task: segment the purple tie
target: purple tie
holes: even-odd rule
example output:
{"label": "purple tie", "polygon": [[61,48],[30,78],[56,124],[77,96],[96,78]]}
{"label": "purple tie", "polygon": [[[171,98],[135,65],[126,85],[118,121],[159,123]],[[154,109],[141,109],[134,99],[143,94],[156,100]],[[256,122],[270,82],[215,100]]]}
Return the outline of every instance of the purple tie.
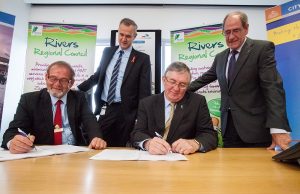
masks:
{"label": "purple tie", "polygon": [[235,50],[232,50],[231,53],[231,55],[228,66],[228,78],[227,76],[228,81],[228,85],[230,85],[231,81],[232,83],[233,77],[235,66],[236,60],[235,55],[239,52]]}

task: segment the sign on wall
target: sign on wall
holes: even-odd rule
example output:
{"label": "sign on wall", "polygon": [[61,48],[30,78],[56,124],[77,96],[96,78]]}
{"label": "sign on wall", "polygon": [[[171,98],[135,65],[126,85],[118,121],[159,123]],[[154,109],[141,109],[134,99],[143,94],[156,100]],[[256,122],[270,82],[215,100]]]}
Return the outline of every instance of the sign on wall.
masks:
{"label": "sign on wall", "polygon": [[299,104],[300,92],[299,88],[300,86],[300,79],[299,75],[300,69],[299,63],[300,37],[300,0],[294,0],[281,5],[270,8],[265,11],[267,26],[267,31],[268,39],[274,42],[276,48],[275,52],[275,56],[277,63],[278,70],[282,76],[284,88],[286,93],[286,105],[287,113],[290,125],[292,131],[291,135],[293,140],[300,140],[300,102]]}
{"label": "sign on wall", "polygon": [[[204,73],[210,68],[217,53],[221,52],[227,47],[224,38],[222,34],[222,24],[216,24],[212,25],[171,31],[171,62],[180,61],[188,65],[190,69],[192,76],[192,80],[196,79]],[[220,95],[220,88],[217,80],[200,89],[197,92],[205,96],[207,101],[208,106],[210,113],[214,126],[218,131],[219,141],[218,146],[222,146],[220,115],[220,106],[221,102]]]}
{"label": "sign on wall", "polygon": [[8,68],[10,57],[11,47],[13,35],[14,26],[15,20],[15,16],[2,12],[0,12],[0,126],[1,126],[3,107],[5,93],[7,76],[8,72]]}
{"label": "sign on wall", "polygon": [[48,65],[56,61],[62,60],[68,62],[72,66],[75,71],[75,86],[87,79],[94,71],[95,50],[96,40],[97,26],[93,25],[63,24],[30,22],[28,30],[28,41],[26,61],[26,66],[24,86],[24,92],[36,91],[46,87],[44,78]]}

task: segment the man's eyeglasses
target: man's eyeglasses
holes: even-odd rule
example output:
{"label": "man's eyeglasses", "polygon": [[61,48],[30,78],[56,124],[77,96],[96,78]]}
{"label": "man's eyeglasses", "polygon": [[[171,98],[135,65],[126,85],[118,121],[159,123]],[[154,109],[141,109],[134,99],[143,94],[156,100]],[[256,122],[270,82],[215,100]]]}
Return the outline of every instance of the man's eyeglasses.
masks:
{"label": "man's eyeglasses", "polygon": [[60,84],[65,85],[67,85],[72,81],[66,78],[58,79],[57,77],[53,76],[48,76],[48,80],[52,83],[56,83],[58,80]]}
{"label": "man's eyeglasses", "polygon": [[237,29],[227,30],[222,32],[223,35],[227,37],[231,35],[231,34],[235,35],[239,34],[242,30],[241,28],[235,28]]}
{"label": "man's eyeglasses", "polygon": [[177,86],[181,89],[186,89],[188,87],[188,83],[179,82],[179,84],[176,80],[170,79],[165,76],[166,77],[164,77],[168,84],[173,87]]}

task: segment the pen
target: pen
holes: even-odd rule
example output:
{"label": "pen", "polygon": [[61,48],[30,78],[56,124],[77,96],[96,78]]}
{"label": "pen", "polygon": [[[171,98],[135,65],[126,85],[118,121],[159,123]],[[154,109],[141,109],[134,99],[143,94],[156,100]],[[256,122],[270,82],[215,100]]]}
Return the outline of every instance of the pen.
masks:
{"label": "pen", "polygon": [[155,131],[155,135],[160,138],[163,138],[159,133]]}
{"label": "pen", "polygon": [[[29,135],[30,137],[30,133],[28,134],[27,135],[24,131],[19,128],[18,127],[18,132],[23,136],[28,138],[30,141]],[[36,150],[37,150],[35,146],[33,144],[32,147],[33,148]]]}
{"label": "pen", "polygon": [[[155,135],[159,138],[163,139],[163,138],[159,133],[155,131]],[[172,153],[171,149],[170,151],[169,149],[169,153]]]}

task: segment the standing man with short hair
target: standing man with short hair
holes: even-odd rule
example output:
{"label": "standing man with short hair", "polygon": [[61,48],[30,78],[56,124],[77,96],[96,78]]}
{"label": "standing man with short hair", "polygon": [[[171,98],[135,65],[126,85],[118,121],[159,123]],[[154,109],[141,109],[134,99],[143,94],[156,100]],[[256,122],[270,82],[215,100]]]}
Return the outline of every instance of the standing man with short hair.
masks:
{"label": "standing man with short hair", "polygon": [[137,35],[137,26],[135,22],[129,18],[125,18],[120,21],[118,32],[118,38],[119,46],[109,47],[104,50],[100,64],[97,70],[90,78],[79,85],[78,88],[83,91],[87,91],[97,84],[97,89],[95,93],[96,115],[100,114],[102,108],[106,106],[105,114],[100,116],[99,121],[100,127],[103,132],[104,138],[107,142],[109,146],[126,146],[129,139],[129,135],[134,126],[139,100],[147,96],[151,95],[151,82],[150,78],[151,70],[150,57],[146,54],[135,50],[132,46],[133,41]]}
{"label": "standing man with short hair", "polygon": [[291,139],[288,132],[291,131],[288,121],[286,111],[285,94],[281,77],[276,68],[276,63],[274,55],[275,46],[272,42],[260,40],[254,40],[247,37],[249,27],[247,15],[239,10],[228,14],[224,19],[223,24],[223,33],[226,39],[226,43],[229,48],[218,54],[216,56],[210,69],[200,77],[192,82],[189,89],[195,91],[217,79],[219,83],[221,91],[221,125],[224,147],[267,147],[272,150],[277,145],[284,149],[288,148]]}

